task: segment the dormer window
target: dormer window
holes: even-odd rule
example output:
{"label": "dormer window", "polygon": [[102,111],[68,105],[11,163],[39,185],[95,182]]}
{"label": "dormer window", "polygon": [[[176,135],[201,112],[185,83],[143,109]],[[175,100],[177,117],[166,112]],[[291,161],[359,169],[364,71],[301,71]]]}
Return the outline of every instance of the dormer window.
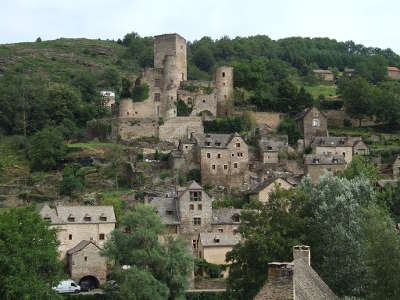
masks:
{"label": "dormer window", "polygon": [[313,119],[312,124],[313,127],[319,127],[320,125],[319,119]]}
{"label": "dormer window", "polygon": [[240,222],[240,218],[239,214],[234,214],[232,217],[232,221],[236,223]]}
{"label": "dormer window", "polygon": [[319,164],[319,159],[313,159],[313,163],[315,164]]}
{"label": "dormer window", "polygon": [[219,142],[215,142],[216,147],[217,146],[221,146],[221,143]]}
{"label": "dormer window", "polygon": [[46,221],[47,221],[51,222],[51,218],[49,216],[45,216],[44,219]]}
{"label": "dormer window", "polygon": [[206,146],[210,146],[212,144],[208,141],[206,142],[205,143]]}
{"label": "dormer window", "polygon": [[91,220],[91,218],[87,213],[84,217],[84,221],[90,222]]}
{"label": "dormer window", "polygon": [[70,222],[75,222],[75,217],[71,214],[70,214],[67,219],[69,223]]}
{"label": "dormer window", "polygon": [[272,150],[272,146],[268,146],[267,149],[268,150]]}
{"label": "dormer window", "polygon": [[202,196],[201,191],[190,191],[190,201],[201,201]]}
{"label": "dormer window", "polygon": [[339,163],[338,162],[338,160],[336,159],[332,159],[332,163],[335,164]]}
{"label": "dormer window", "polygon": [[107,217],[103,214],[101,214],[99,218],[101,222],[102,221],[104,222],[107,221]]}
{"label": "dormer window", "polygon": [[171,210],[167,210],[166,213],[168,215],[173,215],[173,211]]}
{"label": "dormer window", "polygon": [[217,243],[221,242],[220,241],[219,237],[215,236],[214,238],[214,242]]}

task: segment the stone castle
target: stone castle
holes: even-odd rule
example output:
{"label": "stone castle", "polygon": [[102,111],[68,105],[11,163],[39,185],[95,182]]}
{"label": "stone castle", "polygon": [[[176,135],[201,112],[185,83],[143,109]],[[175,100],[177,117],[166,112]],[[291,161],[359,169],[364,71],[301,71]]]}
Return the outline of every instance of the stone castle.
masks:
{"label": "stone castle", "polygon": [[[213,117],[226,115],[229,101],[232,97],[233,91],[233,68],[226,66],[218,67],[215,72],[213,81],[187,81],[187,65],[186,40],[178,34],[165,34],[154,37],[154,68],[146,68],[135,82],[135,86],[147,84],[149,88],[148,98],[141,102],[135,102],[129,98],[121,99],[118,110],[118,116],[113,125],[113,134],[127,141],[143,136],[153,136],[176,143],[180,138],[188,136],[192,133],[203,133],[202,116]],[[190,116],[184,117],[178,116],[177,103],[181,99],[191,110]]]}

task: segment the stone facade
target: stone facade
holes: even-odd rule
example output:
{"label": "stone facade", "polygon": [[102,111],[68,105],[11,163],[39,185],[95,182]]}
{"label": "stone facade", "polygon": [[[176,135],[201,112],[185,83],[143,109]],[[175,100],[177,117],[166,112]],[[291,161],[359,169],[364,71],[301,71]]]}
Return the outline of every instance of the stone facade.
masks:
{"label": "stone facade", "polygon": [[400,177],[400,156],[397,156],[394,162],[392,167],[393,173],[393,177],[396,179]]}
{"label": "stone facade", "polygon": [[244,140],[237,134],[205,134],[201,135],[193,135],[196,142],[198,156],[198,160],[200,163],[201,175],[203,184],[219,185],[229,187],[242,188],[247,184],[249,179],[248,164],[249,158],[248,147]]}
{"label": "stone facade", "polygon": [[334,80],[334,75],[332,71],[328,70],[327,70],[315,69],[317,70],[313,70],[314,75],[319,79],[325,81],[329,82],[333,82]]}
{"label": "stone facade", "polygon": [[287,152],[288,148],[288,135],[268,135],[261,138],[259,142],[259,146],[260,156],[261,161],[266,164],[275,164],[279,163],[279,154],[282,150]]}
{"label": "stone facade", "polygon": [[40,210],[40,214],[45,220],[49,220],[51,223],[51,227],[58,229],[57,236],[60,243],[59,248],[60,258],[64,260],[67,251],[74,247],[83,240],[92,241],[101,247],[108,238],[115,227],[115,218],[114,211],[112,206],[57,206],[54,210],[47,205],[44,205]]}
{"label": "stone facade", "polygon": [[325,114],[320,112],[317,108],[313,107],[304,110],[304,111],[298,114],[295,118],[298,127],[304,138],[304,143],[305,147],[310,146],[312,141],[313,141],[314,137],[321,136],[328,136],[327,121]]}
{"label": "stone facade", "polygon": [[178,117],[168,120],[163,124],[159,126],[159,132],[158,136],[161,140],[168,141],[174,143],[178,145],[180,140],[183,138],[187,138],[194,134],[203,134],[204,130],[201,118],[199,117],[193,116],[191,117]]}
{"label": "stone facade", "polygon": [[306,175],[310,176],[311,182],[314,184],[318,183],[320,177],[325,174],[326,171],[331,172],[334,174],[339,171],[343,171],[346,167],[346,161],[342,155],[316,155],[310,154],[312,155],[305,155],[304,162],[305,171]]}
{"label": "stone facade", "polygon": [[[186,130],[187,126],[180,124],[180,128],[170,134],[171,126],[178,126],[174,123],[169,127],[168,121],[177,119],[177,100],[181,99],[192,108],[191,116],[194,117],[205,111],[213,117],[220,115],[226,115],[227,102],[231,100],[233,93],[233,71],[232,67],[223,66],[216,69],[213,81],[207,82],[187,81],[186,40],[178,34],[165,34],[154,37],[154,68],[146,68],[135,82],[135,86],[147,84],[149,88],[149,97],[141,102],[135,102],[131,99],[122,99],[119,104],[118,119],[125,125],[119,125],[117,129],[112,130],[113,134],[118,134],[121,139],[127,141],[143,136],[157,136],[162,140],[167,139],[176,141],[182,136],[181,132]],[[160,126],[160,131],[150,128],[151,124],[163,120],[165,127]],[[148,131],[138,128],[144,122]],[[196,87],[188,91],[185,86]],[[187,123],[195,122],[188,118]],[[126,120],[126,118],[135,118],[135,120]],[[196,128],[200,127],[196,119]]]}
{"label": "stone facade", "polygon": [[71,279],[79,283],[83,278],[90,276],[95,277],[100,285],[106,281],[107,271],[107,262],[105,257],[100,254],[101,249],[92,241],[81,241],[77,246],[67,252],[67,256],[68,268]]}

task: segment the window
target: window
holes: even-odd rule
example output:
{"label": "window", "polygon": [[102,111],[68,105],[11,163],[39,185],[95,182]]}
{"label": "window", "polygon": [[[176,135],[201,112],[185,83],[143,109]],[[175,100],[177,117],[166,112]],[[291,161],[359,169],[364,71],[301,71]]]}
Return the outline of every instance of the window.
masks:
{"label": "window", "polygon": [[75,217],[73,215],[69,215],[67,220],[69,221],[67,222],[75,222]]}
{"label": "window", "polygon": [[73,287],[77,287],[75,283],[71,283],[72,288]]}
{"label": "window", "polygon": [[223,82],[223,86],[227,85],[225,84],[227,83]]}
{"label": "window", "polygon": [[91,221],[91,218],[87,213],[84,217],[84,221]]}
{"label": "window", "polygon": [[217,237],[214,237],[214,241],[215,243],[219,243],[220,241],[219,237],[215,236]]}
{"label": "window", "polygon": [[193,219],[193,224],[197,226],[201,225],[201,218],[197,217],[196,217],[194,218]]}
{"label": "window", "polygon": [[160,79],[155,79],[155,87],[161,87]]}
{"label": "window", "polygon": [[202,204],[198,204],[198,210],[202,210]]}
{"label": "window", "polygon": [[346,155],[346,153],[345,152],[342,153],[343,155],[344,158]]}
{"label": "window", "polygon": [[236,163],[234,163],[234,168],[238,168],[238,164]]}
{"label": "window", "polygon": [[87,256],[85,256],[84,259],[85,262],[87,262]]}
{"label": "window", "polygon": [[171,210],[167,210],[166,213],[168,215],[173,215],[173,211]]}
{"label": "window", "polygon": [[221,154],[219,152],[217,155],[218,160],[219,159],[221,158]]}
{"label": "window", "polygon": [[219,142],[215,142],[216,147],[217,146],[221,146],[221,143]]}
{"label": "window", "polygon": [[227,170],[228,169],[228,165],[225,164],[224,166],[224,170]]}
{"label": "window", "polygon": [[218,228],[218,232],[221,233],[223,233],[223,228]]}
{"label": "window", "polygon": [[207,145],[205,146],[210,146],[212,144],[208,141],[204,143]]}
{"label": "window", "polygon": [[197,249],[197,240],[192,240],[192,245],[193,249]]}
{"label": "window", "polygon": [[240,148],[241,144],[240,146],[240,143],[236,143],[236,147],[239,148]]}
{"label": "window", "polygon": [[319,159],[313,159],[313,163],[318,164],[319,164]]}
{"label": "window", "polygon": [[234,157],[234,153],[232,153],[231,156]]}
{"label": "window", "polygon": [[188,146],[186,144],[185,149],[188,149]]}
{"label": "window", "polygon": [[201,191],[190,191],[190,201],[200,201],[202,200],[202,196]]}
{"label": "window", "polygon": [[207,153],[207,158],[210,158],[211,156],[211,154],[209,153]]}
{"label": "window", "polygon": [[194,210],[194,204],[190,204],[190,210]]}
{"label": "window", "polygon": [[105,234],[104,233],[100,233],[99,236],[99,240],[104,240],[105,238]]}
{"label": "window", "polygon": [[[182,80],[184,80],[184,73],[182,73]],[[182,45],[181,48],[182,50]]]}
{"label": "window", "polygon": [[127,112],[128,117],[129,116],[129,112]]}
{"label": "window", "polygon": [[216,165],[212,165],[212,170],[215,170],[216,169]]}
{"label": "window", "polygon": [[69,240],[72,240],[72,234],[69,234]]}
{"label": "window", "polygon": [[240,218],[239,214],[234,214],[232,217],[232,221],[235,222],[240,222]]}
{"label": "window", "polygon": [[243,153],[239,152],[237,154],[238,157],[243,157]]}
{"label": "window", "polygon": [[160,100],[160,93],[155,93],[154,96],[154,101],[159,102]]}
{"label": "window", "polygon": [[49,217],[45,217],[44,220],[46,221],[50,221],[51,223],[51,218]]}
{"label": "window", "polygon": [[103,222],[107,221],[107,217],[103,215],[100,216],[100,221],[105,221]]}
{"label": "window", "polygon": [[319,127],[320,125],[319,119],[313,119],[312,124],[313,127]]}
{"label": "window", "polygon": [[222,72],[222,77],[225,77],[225,72]]}
{"label": "window", "polygon": [[202,102],[205,103],[206,101],[207,100],[203,99]]}

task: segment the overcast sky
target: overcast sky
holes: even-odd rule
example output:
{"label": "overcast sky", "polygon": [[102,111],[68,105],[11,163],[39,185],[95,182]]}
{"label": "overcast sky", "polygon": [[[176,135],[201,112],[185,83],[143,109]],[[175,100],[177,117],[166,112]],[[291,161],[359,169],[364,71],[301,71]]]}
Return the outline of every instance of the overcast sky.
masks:
{"label": "overcast sky", "polygon": [[340,41],[352,40],[363,45],[384,48],[391,48],[400,54],[400,0],[394,0],[191,0],[0,0],[0,43],[10,43],[35,40],[39,36],[45,40],[63,37],[79,37],[109,39],[121,39],[127,32],[135,31],[144,36],[176,32],[191,41],[206,36],[217,38],[226,35],[231,37],[264,34],[276,39],[292,36],[334,38]]}

